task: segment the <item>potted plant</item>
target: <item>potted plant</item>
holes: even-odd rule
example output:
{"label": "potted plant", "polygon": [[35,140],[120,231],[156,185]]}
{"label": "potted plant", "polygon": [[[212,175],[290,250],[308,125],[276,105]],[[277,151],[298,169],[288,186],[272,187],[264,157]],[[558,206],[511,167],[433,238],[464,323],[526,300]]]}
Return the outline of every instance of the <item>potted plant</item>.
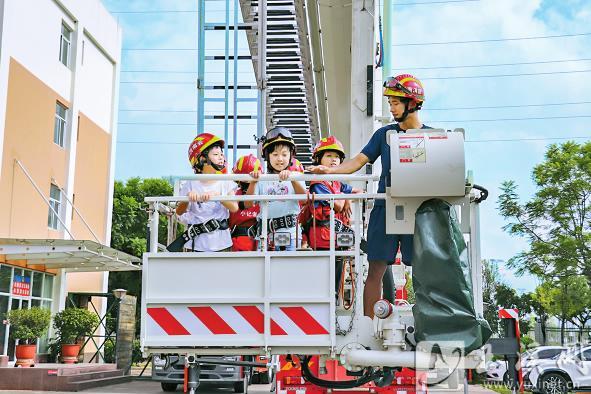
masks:
{"label": "potted plant", "polygon": [[7,319],[10,326],[10,337],[19,341],[15,351],[17,360],[14,366],[29,367],[34,365],[36,350],[36,340],[43,335],[49,327],[51,319],[51,313],[48,309],[44,309],[37,307],[33,307],[29,309],[20,309],[10,310],[7,314]]}
{"label": "potted plant", "polygon": [[67,308],[54,315],[53,326],[56,330],[58,341],[61,345],[61,349],[60,353],[63,362],[69,364],[77,362],[78,356],[81,346],[78,342],[78,340],[93,333],[99,324],[99,320],[97,315],[87,309],[81,308]]}

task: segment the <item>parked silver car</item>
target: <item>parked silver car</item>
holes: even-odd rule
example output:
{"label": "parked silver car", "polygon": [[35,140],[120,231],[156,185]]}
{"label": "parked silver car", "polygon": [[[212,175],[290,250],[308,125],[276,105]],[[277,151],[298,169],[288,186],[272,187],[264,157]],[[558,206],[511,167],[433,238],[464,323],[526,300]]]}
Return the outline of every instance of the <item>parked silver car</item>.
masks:
{"label": "parked silver car", "polygon": [[[230,365],[220,365],[202,364],[199,379],[201,383],[206,383],[218,385],[222,387],[226,386],[234,388],[234,392],[246,394],[249,382],[248,376],[249,376],[248,368]],[[179,384],[182,385],[184,381],[184,367],[185,361],[183,356],[175,355],[154,355],[152,361],[152,380],[161,382],[162,391],[171,392],[176,391]],[[220,358],[230,361],[237,361],[241,360],[241,356],[225,356]]]}

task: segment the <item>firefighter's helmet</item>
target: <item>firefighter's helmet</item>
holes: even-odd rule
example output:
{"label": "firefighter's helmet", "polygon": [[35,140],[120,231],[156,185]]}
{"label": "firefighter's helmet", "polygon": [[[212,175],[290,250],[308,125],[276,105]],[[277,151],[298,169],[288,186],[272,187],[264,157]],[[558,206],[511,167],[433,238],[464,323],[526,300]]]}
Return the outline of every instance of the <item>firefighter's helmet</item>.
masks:
{"label": "firefighter's helmet", "polygon": [[293,157],[295,154],[296,146],[290,130],[284,127],[275,127],[267,132],[267,133],[262,139],[262,147],[263,157],[268,161],[268,155],[272,150],[274,145],[278,143],[283,143],[289,146]]}
{"label": "firefighter's helmet", "polygon": [[423,86],[420,80],[409,74],[403,74],[396,76],[387,78],[382,86],[384,87],[383,94],[385,96],[391,96],[408,98],[420,104],[425,100],[425,96]]}
{"label": "firefighter's helmet", "polygon": [[345,157],[345,153],[344,148],[341,142],[337,138],[333,136],[328,136],[330,137],[323,138],[318,142],[314,148],[312,157],[315,161],[319,161],[320,155],[323,152],[329,151],[333,151],[337,152],[342,162]]}
{"label": "firefighter's helmet", "polygon": [[[210,133],[201,133],[193,140],[189,147],[188,154],[191,165],[197,174],[198,173],[202,172],[204,163],[212,166],[218,174],[227,174],[227,168],[226,163],[220,165],[210,162],[206,155],[212,147],[217,146],[223,149],[225,145],[224,140]],[[205,156],[205,161],[199,159],[203,156]]]}
{"label": "firefighter's helmet", "polygon": [[234,174],[249,174],[254,171],[262,171],[262,165],[260,161],[257,157],[252,154],[250,154],[241,157],[237,160],[232,170]]}
{"label": "firefighter's helmet", "polygon": [[303,165],[302,164],[298,159],[294,157],[292,160],[291,164],[288,168],[289,171],[296,172],[304,173],[305,170]]}
{"label": "firefighter's helmet", "polygon": [[219,146],[224,149],[224,141],[218,137],[212,134],[208,133],[202,133],[196,136],[189,147],[188,154],[189,160],[192,166],[195,166],[199,162],[198,158],[205,153],[207,149],[215,145]]}

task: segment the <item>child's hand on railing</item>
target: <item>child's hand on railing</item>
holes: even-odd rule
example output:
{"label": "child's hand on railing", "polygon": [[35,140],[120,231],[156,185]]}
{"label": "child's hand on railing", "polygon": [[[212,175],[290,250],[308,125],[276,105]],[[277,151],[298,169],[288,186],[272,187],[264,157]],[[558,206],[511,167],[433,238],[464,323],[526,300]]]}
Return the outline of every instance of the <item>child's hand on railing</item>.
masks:
{"label": "child's hand on railing", "polygon": [[257,179],[259,178],[262,173],[260,170],[256,170],[258,171],[253,171],[249,174],[252,178]]}
{"label": "child's hand on railing", "polygon": [[350,218],[352,213],[351,204],[350,200],[345,200],[342,211],[343,216],[348,219]]}
{"label": "child's hand on railing", "polygon": [[288,179],[291,174],[291,171],[287,170],[284,170],[279,173],[279,179],[282,181],[284,181]]}
{"label": "child's hand on railing", "polygon": [[205,192],[200,194],[196,192],[190,191],[188,194],[189,201],[194,202],[204,202],[209,201],[211,197],[218,196],[220,195],[220,193],[215,191],[211,192]]}

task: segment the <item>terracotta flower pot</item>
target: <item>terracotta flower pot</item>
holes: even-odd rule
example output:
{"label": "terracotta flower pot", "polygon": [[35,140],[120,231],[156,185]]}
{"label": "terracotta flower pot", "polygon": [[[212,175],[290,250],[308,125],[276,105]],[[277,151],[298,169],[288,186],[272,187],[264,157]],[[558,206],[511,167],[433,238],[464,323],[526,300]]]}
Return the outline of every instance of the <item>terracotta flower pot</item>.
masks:
{"label": "terracotta flower pot", "polygon": [[61,354],[62,362],[66,364],[72,364],[78,362],[78,355],[80,351],[81,345],[79,344],[61,344]]}
{"label": "terracotta flower pot", "polygon": [[36,345],[32,344],[33,345],[17,345],[16,348],[15,353],[17,360],[14,367],[30,367],[34,366],[35,359],[36,353]]}

